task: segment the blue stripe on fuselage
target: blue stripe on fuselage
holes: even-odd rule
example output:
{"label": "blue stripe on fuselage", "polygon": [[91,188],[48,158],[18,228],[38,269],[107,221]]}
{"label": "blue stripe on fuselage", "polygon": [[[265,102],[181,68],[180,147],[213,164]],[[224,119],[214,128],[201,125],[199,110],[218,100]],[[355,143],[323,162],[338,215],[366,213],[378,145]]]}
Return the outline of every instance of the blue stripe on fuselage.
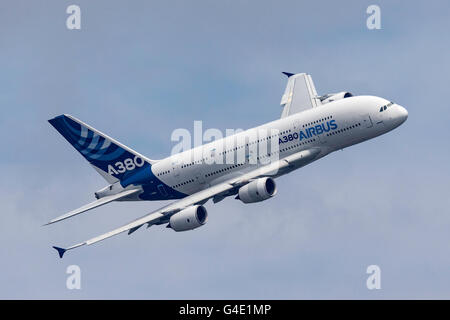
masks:
{"label": "blue stripe on fuselage", "polygon": [[180,199],[186,197],[187,195],[176,190],[172,188],[166,184],[156,177],[152,170],[150,165],[146,163],[143,167],[129,172],[128,176],[124,176],[120,183],[124,188],[132,184],[137,185],[141,185],[144,191],[143,193],[139,195],[139,198],[143,200],[159,200]]}

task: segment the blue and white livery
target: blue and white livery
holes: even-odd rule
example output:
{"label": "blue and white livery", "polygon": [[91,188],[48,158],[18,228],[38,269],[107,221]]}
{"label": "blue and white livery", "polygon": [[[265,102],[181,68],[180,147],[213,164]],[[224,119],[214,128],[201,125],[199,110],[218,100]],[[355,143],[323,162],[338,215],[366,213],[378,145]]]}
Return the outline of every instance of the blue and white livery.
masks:
{"label": "blue and white livery", "polygon": [[204,204],[210,199],[216,203],[231,195],[244,203],[252,203],[266,200],[273,197],[277,191],[275,179],[321,158],[333,152],[370,139],[391,131],[407,120],[408,113],[404,107],[379,97],[371,96],[353,96],[349,91],[318,96],[310,75],[285,73],[288,77],[288,83],[281,101],[282,111],[280,119],[259,126],[160,160],[152,160],[126,146],[70,115],[61,115],[49,120],[50,124],[83,156],[109,184],[94,194],[97,200],[52,220],[48,224],[57,222],[113,201],[178,200],[114,230],[67,248],[54,247],[62,258],[66,251],[85,245],[89,245],[123,232],[132,233],[144,225],[164,225],[176,231],[192,230],[206,224],[208,215]]}

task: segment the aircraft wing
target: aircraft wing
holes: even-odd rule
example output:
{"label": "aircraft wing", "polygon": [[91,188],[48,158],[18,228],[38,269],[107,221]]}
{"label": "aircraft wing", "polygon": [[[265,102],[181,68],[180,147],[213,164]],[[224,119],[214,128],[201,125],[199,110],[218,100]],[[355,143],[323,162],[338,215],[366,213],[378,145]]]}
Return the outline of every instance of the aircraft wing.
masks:
{"label": "aircraft wing", "polygon": [[127,190],[114,195],[107,196],[95,201],[85,205],[68,213],[51,220],[45,225],[48,225],[68,218],[79,214],[92,209],[108,203],[142,191],[141,189],[134,189],[130,190]]}
{"label": "aircraft wing", "polygon": [[235,186],[228,183],[223,183],[198,192],[194,194],[172,203],[155,211],[133,221],[123,226],[111,231],[72,246],[67,248],[54,247],[58,252],[61,259],[66,251],[85,245],[90,245],[108,238],[126,231],[131,231],[130,233],[136,230],[141,226],[145,224],[151,225],[156,223],[167,215],[173,214],[184,209],[185,208],[200,202],[207,200],[215,195],[231,189]]}
{"label": "aircraft wing", "polygon": [[308,109],[319,106],[322,104],[317,94],[314,84],[310,75],[303,73],[295,74],[283,72],[288,78],[288,82],[280,103],[283,108],[281,118],[283,118]]}
{"label": "aircraft wing", "polygon": [[320,149],[311,149],[302,151],[298,153],[256,169],[237,178],[232,178],[225,182],[218,184],[176,201],[151,213],[143,216],[123,226],[116,229],[67,248],[54,247],[58,252],[61,259],[66,251],[85,245],[90,245],[124,232],[129,230],[129,235],[144,224],[153,225],[170,216],[192,205],[203,203],[217,195],[230,194],[233,190],[236,190],[247,183],[258,178],[268,176],[279,176],[286,168],[294,166],[298,167],[308,163],[319,154]]}

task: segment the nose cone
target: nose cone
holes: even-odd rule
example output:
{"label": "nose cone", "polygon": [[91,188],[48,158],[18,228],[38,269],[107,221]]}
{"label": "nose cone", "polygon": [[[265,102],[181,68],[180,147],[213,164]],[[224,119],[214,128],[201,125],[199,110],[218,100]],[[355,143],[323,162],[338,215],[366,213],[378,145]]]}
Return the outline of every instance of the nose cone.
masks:
{"label": "nose cone", "polygon": [[407,120],[408,116],[408,111],[403,107],[399,105],[397,105],[397,116],[400,122],[401,125],[403,123]]}

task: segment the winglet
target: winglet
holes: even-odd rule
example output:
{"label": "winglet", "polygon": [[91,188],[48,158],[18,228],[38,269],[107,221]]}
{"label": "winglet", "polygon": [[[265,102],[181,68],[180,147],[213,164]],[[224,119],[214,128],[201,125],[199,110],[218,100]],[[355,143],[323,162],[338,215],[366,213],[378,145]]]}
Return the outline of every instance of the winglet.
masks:
{"label": "winglet", "polygon": [[295,74],[287,72],[281,72],[284,74],[289,78],[290,77],[294,75],[295,75]]}
{"label": "winglet", "polygon": [[57,250],[60,257],[61,258],[63,258],[64,253],[68,250],[63,248],[62,248],[54,246],[52,247]]}

